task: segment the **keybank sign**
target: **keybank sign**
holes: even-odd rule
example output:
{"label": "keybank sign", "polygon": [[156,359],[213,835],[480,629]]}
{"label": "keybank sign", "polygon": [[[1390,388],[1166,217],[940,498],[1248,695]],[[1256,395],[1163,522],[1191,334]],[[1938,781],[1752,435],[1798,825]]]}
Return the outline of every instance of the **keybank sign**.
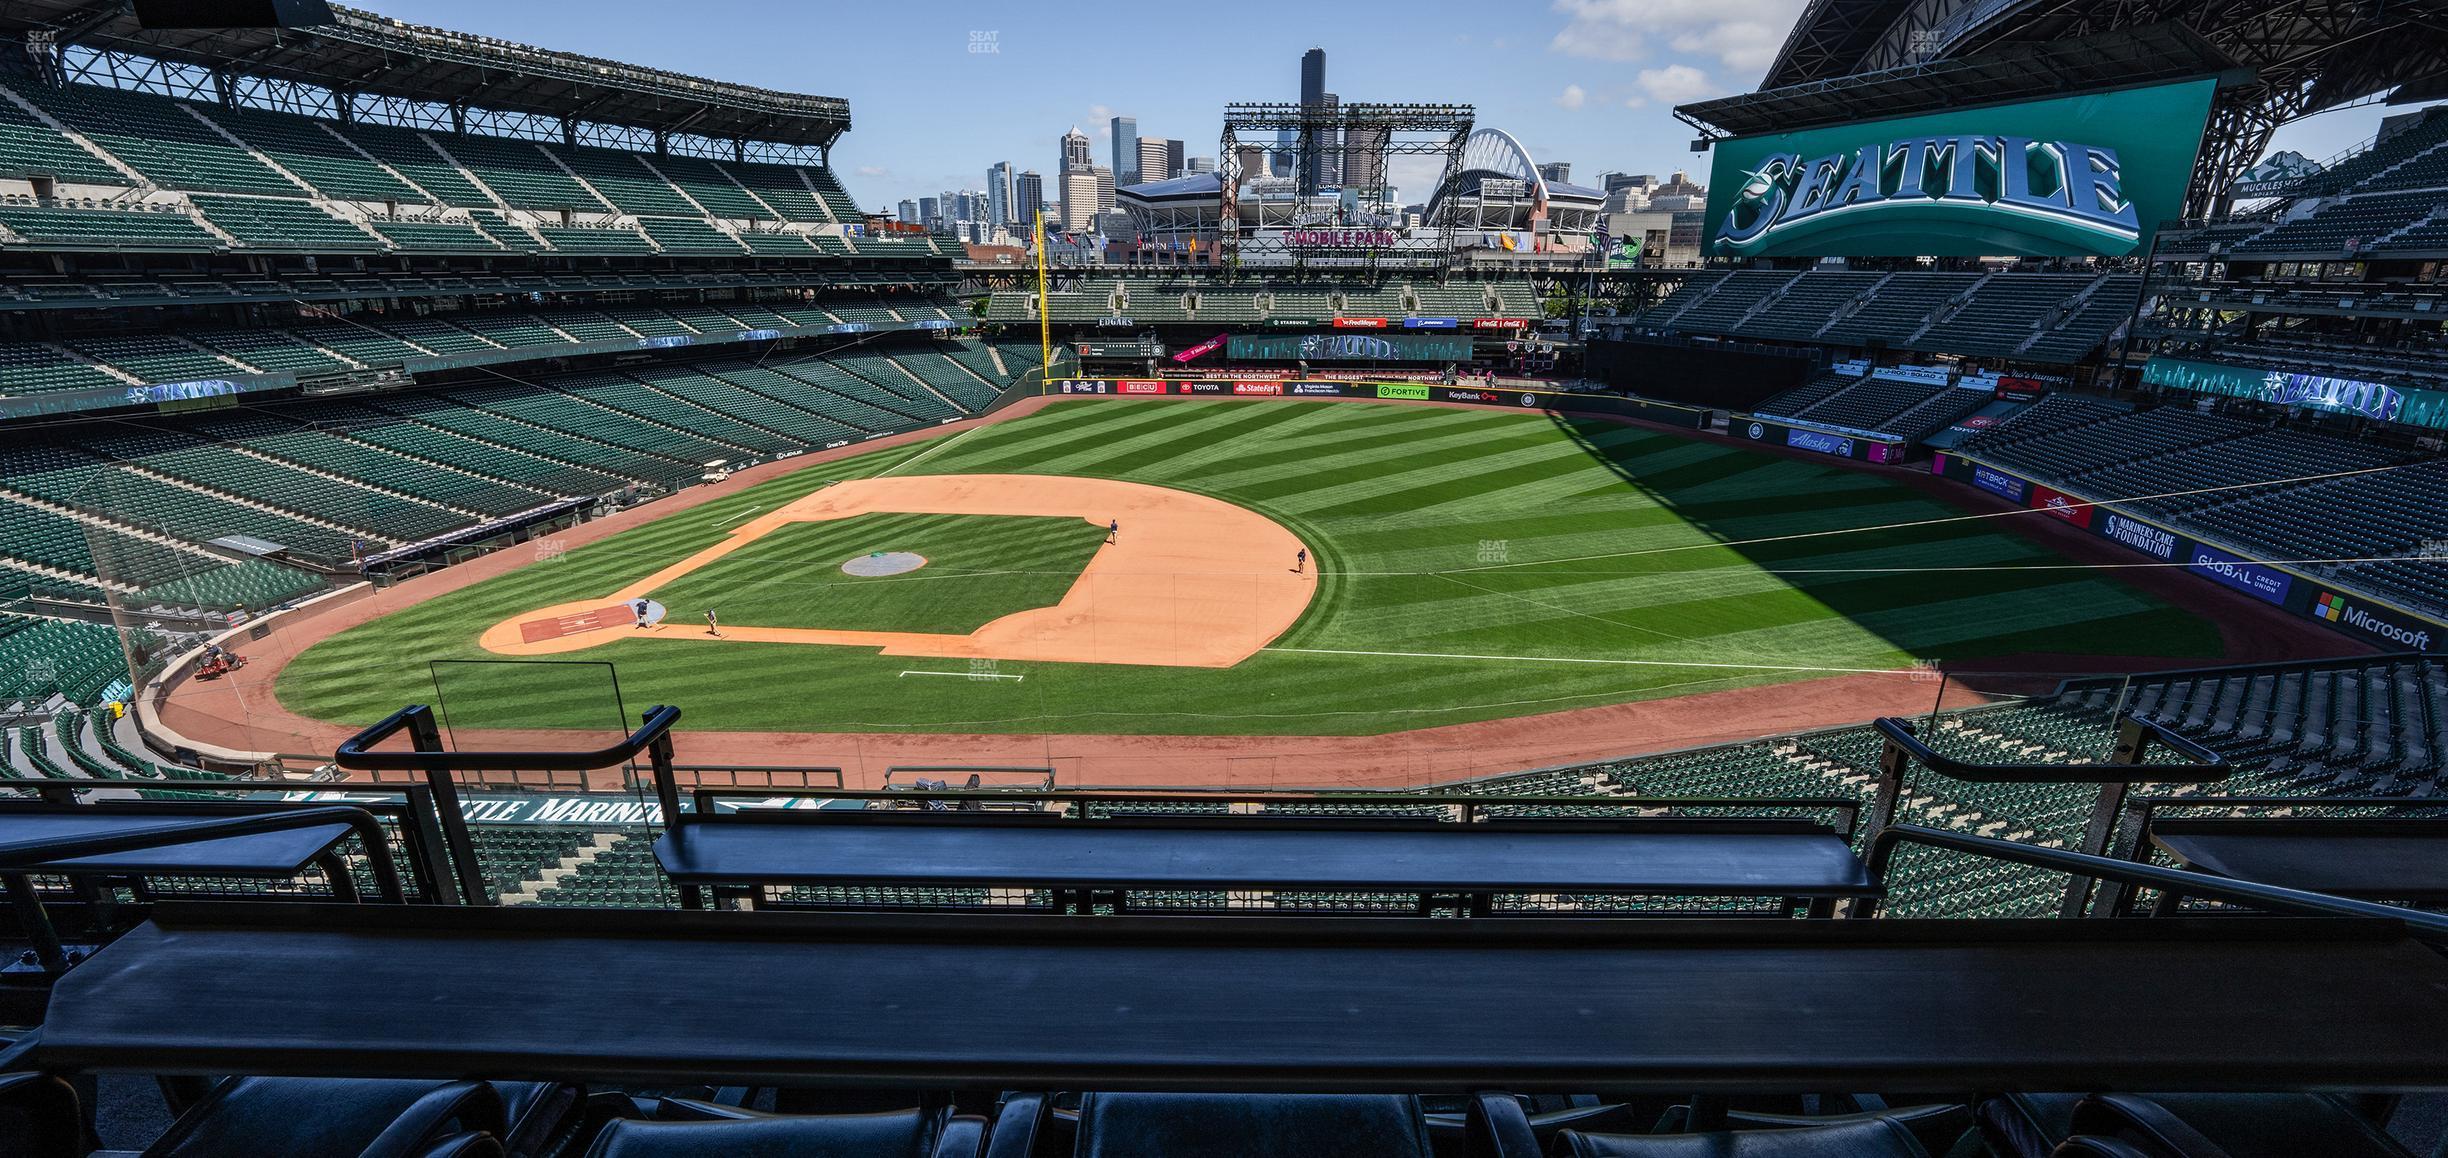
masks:
{"label": "keybank sign", "polygon": [[1708,217],[1711,252],[1721,256],[2122,255],[2143,251],[2157,221],[2178,214],[2214,82],[2201,81],[1729,140],[1717,144]]}

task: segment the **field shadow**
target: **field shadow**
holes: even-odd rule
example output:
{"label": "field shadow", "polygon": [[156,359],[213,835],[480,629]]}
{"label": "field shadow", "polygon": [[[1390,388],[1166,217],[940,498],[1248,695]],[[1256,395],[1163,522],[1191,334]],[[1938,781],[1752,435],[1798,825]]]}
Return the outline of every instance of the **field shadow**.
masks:
{"label": "field shadow", "polygon": [[[1964,510],[1908,483],[1837,462],[1736,444],[1713,443],[1680,433],[1549,411],[1548,421],[1615,477],[1720,547],[1690,551],[1690,563],[1721,566],[1726,552],[1775,577],[1782,586],[1955,682],[1994,684],[2000,695],[2042,694],[2064,676],[2198,665],[2222,656],[2217,629],[2199,615],[2176,608],[2109,572],[2094,570],[1992,520],[1966,520]],[[1709,601],[1729,608],[1753,600],[1762,627],[1794,619],[1791,601],[1736,594]],[[1671,571],[1684,562],[1669,552],[1625,560],[1628,570]],[[1599,438],[1628,428],[1654,436],[1628,440]],[[1685,447],[1710,446],[1720,453],[1695,459]]]}

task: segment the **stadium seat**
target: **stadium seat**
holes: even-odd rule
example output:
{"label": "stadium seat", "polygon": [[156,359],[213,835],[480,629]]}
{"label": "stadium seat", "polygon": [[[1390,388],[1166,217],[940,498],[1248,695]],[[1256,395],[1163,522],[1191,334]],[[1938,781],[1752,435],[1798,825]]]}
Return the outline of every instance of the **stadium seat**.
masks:
{"label": "stadium seat", "polygon": [[79,1158],[91,1149],[84,1124],[84,1111],[76,1091],[64,1078],[40,1073],[0,1074],[0,1158]]}
{"label": "stadium seat", "polygon": [[687,1119],[646,1121],[622,1118],[605,1123],[586,1153],[591,1158],[942,1158],[975,1158],[983,1149],[983,1120],[914,1109],[860,1114],[769,1114],[700,1102],[686,1102]]}
{"label": "stadium seat", "polygon": [[[463,1152],[471,1144],[460,1136],[476,1132],[500,1140],[508,1131],[504,1092],[489,1083],[364,1079],[238,1077],[226,1080],[182,1114],[145,1153],[146,1158],[236,1158],[242,1156],[317,1158],[333,1155],[415,1156],[433,1153],[434,1145],[449,1140]],[[526,1100],[531,1112],[545,1112],[550,1102],[566,1113],[575,1098]]]}
{"label": "stadium seat", "polygon": [[2018,1094],[1992,1098],[1979,1105],[1975,1114],[1984,1142],[2001,1158],[2049,1158],[2070,1137],[2081,1135],[2115,1140],[2150,1158],[2281,1158],[2316,1154],[2338,1158],[2410,1158],[2374,1121],[2370,1113],[2347,1099],[2325,1094],[2167,1094],[2133,1095]]}
{"label": "stadium seat", "polygon": [[1566,1131],[1558,1136],[1555,1153],[1566,1158],[1932,1158],[1931,1154],[1902,1122],[1888,1117],[1873,1115],[1837,1123],[1784,1129],[1714,1131],[1688,1134],[1620,1135]]}
{"label": "stadium seat", "polygon": [[1132,1094],[1088,1094],[1080,1098],[1077,1158],[1310,1158],[1328,1153],[1345,1158],[1431,1158],[1431,1144],[1418,1100],[1407,1096]]}

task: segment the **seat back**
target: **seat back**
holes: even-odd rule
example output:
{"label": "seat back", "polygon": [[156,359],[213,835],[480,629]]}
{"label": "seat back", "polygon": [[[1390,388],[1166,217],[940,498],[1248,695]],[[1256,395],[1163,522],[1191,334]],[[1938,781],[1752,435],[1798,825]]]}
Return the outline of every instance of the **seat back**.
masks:
{"label": "seat back", "polygon": [[916,1109],[867,1114],[809,1115],[759,1115],[749,1112],[734,1118],[685,1121],[616,1120],[605,1124],[587,1153],[592,1158],[890,1158],[929,1158],[930,1131],[927,1117]]}
{"label": "seat back", "polygon": [[1430,1146],[1418,1099],[1399,1095],[1236,1095],[1132,1093],[1084,1095],[1081,1100],[1077,1158],[1305,1158],[1328,1153],[1343,1158],[1430,1158]]}

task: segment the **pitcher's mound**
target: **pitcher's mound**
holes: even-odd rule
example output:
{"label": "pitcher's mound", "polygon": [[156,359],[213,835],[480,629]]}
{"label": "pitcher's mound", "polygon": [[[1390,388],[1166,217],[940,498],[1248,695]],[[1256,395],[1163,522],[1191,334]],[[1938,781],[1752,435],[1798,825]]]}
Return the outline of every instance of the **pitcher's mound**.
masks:
{"label": "pitcher's mound", "polygon": [[897,575],[914,571],[926,565],[927,561],[923,556],[909,552],[878,552],[850,559],[841,566],[843,573],[856,577],[880,577]]}

